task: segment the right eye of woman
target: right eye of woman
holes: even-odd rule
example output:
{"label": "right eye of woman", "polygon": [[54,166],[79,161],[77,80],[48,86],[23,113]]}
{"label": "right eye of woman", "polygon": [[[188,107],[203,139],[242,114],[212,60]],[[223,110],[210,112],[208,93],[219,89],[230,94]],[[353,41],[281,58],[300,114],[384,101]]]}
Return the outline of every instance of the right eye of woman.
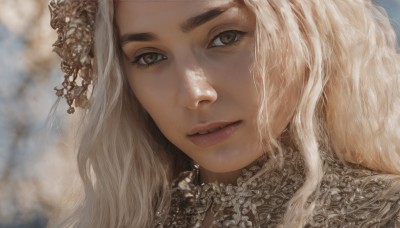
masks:
{"label": "right eye of woman", "polygon": [[148,67],[154,64],[156,64],[167,59],[168,58],[164,55],[159,53],[153,52],[149,52],[147,53],[146,53],[136,56],[132,62],[134,64],[139,66],[140,67]]}

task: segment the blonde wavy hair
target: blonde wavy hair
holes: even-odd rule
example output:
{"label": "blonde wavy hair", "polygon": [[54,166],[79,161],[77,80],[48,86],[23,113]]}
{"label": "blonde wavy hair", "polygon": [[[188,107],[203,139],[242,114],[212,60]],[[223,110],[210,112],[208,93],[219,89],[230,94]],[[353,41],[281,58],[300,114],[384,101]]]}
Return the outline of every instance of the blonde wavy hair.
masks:
{"label": "blonde wavy hair", "polygon": [[[307,200],[320,184],[323,173],[321,156],[323,152],[335,153],[340,159],[387,173],[400,174],[400,63],[395,34],[383,9],[375,5],[369,0],[310,0],[241,0],[256,17],[256,62],[253,69],[254,75],[262,75],[259,85],[262,100],[259,115],[259,131],[270,147],[272,159],[281,159],[284,149],[280,138],[273,138],[268,125],[267,107],[280,104],[267,101],[271,91],[280,91],[269,89],[268,75],[278,76],[286,81],[297,80],[302,89],[294,115],[288,127],[293,144],[304,158],[306,170],[305,183],[291,201],[283,221],[286,227],[298,227],[303,225],[313,209]],[[177,173],[187,168],[188,158],[165,139],[134,97],[124,75],[122,60],[114,18],[114,1],[99,0],[95,36],[95,58],[97,79],[92,97],[90,110],[85,114],[83,131],[78,154],[78,164],[85,191],[85,199],[81,206],[69,220],[64,222],[62,226],[85,227],[150,227],[157,211],[168,210],[170,198],[169,185]]]}

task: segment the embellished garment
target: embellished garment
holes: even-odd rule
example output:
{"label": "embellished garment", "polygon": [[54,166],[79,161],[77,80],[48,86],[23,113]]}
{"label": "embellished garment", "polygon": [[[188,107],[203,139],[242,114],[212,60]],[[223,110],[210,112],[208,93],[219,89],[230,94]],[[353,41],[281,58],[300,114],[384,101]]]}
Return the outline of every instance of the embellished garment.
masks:
{"label": "embellished garment", "polygon": [[[181,173],[174,183],[172,197],[171,208],[163,222],[158,221],[155,227],[174,227],[178,228],[195,227],[201,227],[206,215],[210,214],[213,219],[211,227],[276,227],[281,224],[290,200],[296,192],[304,183],[305,173],[303,161],[300,154],[291,150],[285,151],[283,165],[278,164],[275,159],[270,159],[247,168],[243,169],[241,176],[237,180],[237,185],[214,183],[200,184],[196,183],[198,178],[198,171],[189,171]],[[384,175],[357,165],[345,164],[331,156],[324,156],[325,173],[319,189],[311,197],[315,206],[311,215],[307,220],[305,227],[400,227],[400,193],[394,185],[399,186],[399,177],[392,175]]]}

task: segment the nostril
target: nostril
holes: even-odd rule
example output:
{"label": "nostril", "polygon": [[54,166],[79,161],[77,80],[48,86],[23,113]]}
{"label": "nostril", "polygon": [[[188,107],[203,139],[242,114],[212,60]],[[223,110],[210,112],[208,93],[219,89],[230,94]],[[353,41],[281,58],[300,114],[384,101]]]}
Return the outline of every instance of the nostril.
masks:
{"label": "nostril", "polygon": [[217,92],[213,86],[204,80],[202,83],[196,83],[192,88],[188,88],[182,96],[184,106],[185,106],[190,109],[194,109],[214,103],[217,100],[218,96]]}

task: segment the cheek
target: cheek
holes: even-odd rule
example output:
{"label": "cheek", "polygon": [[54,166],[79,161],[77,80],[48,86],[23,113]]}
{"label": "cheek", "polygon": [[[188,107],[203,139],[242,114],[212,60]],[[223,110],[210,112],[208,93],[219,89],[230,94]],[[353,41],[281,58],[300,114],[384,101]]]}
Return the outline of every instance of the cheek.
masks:
{"label": "cheek", "polygon": [[162,101],[161,103],[160,101],[160,96],[159,92],[161,92],[155,88],[154,87],[153,89],[151,84],[145,80],[141,80],[130,78],[129,79],[129,84],[132,91],[134,95],[141,105],[146,112],[154,119],[154,114],[158,113],[160,109],[164,109]]}
{"label": "cheek", "polygon": [[159,110],[163,108],[163,105],[165,105],[165,101],[169,95],[167,88],[171,85],[168,85],[167,75],[161,74],[156,75],[158,76],[144,74],[142,75],[137,75],[136,76],[132,69],[128,74],[128,81],[131,89],[133,93],[139,102],[146,111],[150,114],[155,113]]}
{"label": "cheek", "polygon": [[[250,45],[247,49],[229,58],[224,59],[224,61],[219,64],[218,71],[215,75],[220,75],[222,78],[219,84],[222,91],[222,95],[231,95],[236,99],[245,100],[247,104],[257,105],[258,107],[259,101],[259,97],[257,86],[259,77],[253,77],[251,70],[254,63],[253,50]],[[224,94],[225,90],[231,89],[230,94]]]}
{"label": "cheek", "polygon": [[139,102],[143,108],[151,117],[157,126],[164,135],[168,138],[170,131],[180,124],[176,121],[177,111],[173,106],[171,102],[171,91],[165,83],[168,83],[161,79],[162,77],[160,76],[160,80],[154,80],[139,78],[132,79],[131,77],[129,80],[130,88],[131,88],[136,98]]}

